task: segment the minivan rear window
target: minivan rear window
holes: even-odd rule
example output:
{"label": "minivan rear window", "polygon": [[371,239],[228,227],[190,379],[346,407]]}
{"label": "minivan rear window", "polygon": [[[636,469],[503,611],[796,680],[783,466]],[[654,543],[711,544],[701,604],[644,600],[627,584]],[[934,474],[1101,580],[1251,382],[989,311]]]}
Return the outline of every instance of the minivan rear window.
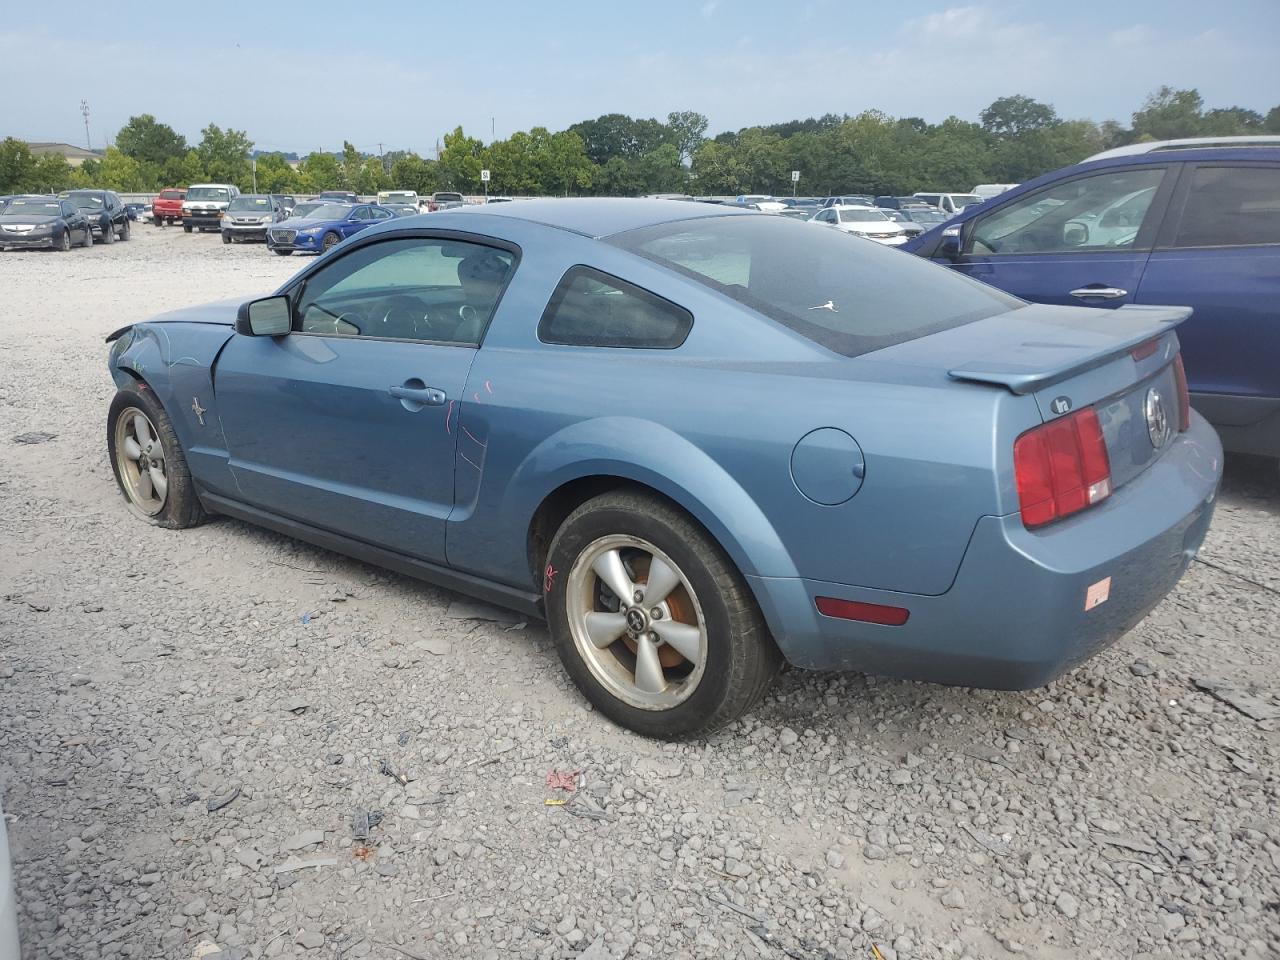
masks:
{"label": "minivan rear window", "polygon": [[699,281],[839,354],[856,356],[1021,307],[1024,301],[920,258],[835,230],[815,228],[812,224],[769,215],[737,215],[671,222],[616,234],[606,241]]}

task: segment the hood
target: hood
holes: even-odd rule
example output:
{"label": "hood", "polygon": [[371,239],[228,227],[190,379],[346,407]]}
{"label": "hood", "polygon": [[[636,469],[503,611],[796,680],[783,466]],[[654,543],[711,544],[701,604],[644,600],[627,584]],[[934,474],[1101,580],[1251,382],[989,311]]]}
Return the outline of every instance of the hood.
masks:
{"label": "hood", "polygon": [[[150,318],[146,323],[198,323],[234,326],[238,309],[245,301],[256,299],[255,295],[225,299],[203,304],[185,307]],[[256,296],[267,296],[271,294],[260,294]]]}

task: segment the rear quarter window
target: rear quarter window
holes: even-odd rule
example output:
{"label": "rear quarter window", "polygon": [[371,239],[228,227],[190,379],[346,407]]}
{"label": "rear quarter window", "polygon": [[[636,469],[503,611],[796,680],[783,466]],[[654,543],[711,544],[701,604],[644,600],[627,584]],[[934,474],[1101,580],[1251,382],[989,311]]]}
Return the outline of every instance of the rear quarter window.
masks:
{"label": "rear quarter window", "polygon": [[556,288],[539,322],[538,337],[544,343],[579,346],[645,349],[674,349],[684,342],[692,328],[693,316],[687,309],[628,282],[586,266],[575,266],[568,270]]}
{"label": "rear quarter window", "polygon": [[856,356],[1021,307],[1024,301],[920,258],[841,231],[771,215],[714,216],[668,223],[614,235],[608,242],[697,280],[839,354]]}
{"label": "rear quarter window", "polygon": [[1280,167],[1200,166],[1195,171],[1174,243],[1176,247],[1231,246],[1280,244]]}

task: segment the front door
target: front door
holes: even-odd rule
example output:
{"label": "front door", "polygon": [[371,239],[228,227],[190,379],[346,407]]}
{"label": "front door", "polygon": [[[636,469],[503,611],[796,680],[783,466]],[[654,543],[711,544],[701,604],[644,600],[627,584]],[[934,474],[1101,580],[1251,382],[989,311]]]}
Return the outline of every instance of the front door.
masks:
{"label": "front door", "polygon": [[[294,331],[281,337],[234,336],[219,358],[216,373],[219,411],[231,455],[230,466],[245,502],[277,514],[422,559],[444,561],[445,522],[453,504],[458,405],[484,326],[475,317],[487,317],[511,272],[514,255],[472,243],[432,237],[400,237],[362,244],[305,275],[289,293]],[[469,262],[488,258],[502,268],[485,288],[467,284]]]}
{"label": "front door", "polygon": [[962,254],[952,266],[962,272],[1033,302],[1113,308],[1134,301],[1173,178],[1165,166],[1119,168],[1063,180],[985,212],[966,224],[962,236]]}

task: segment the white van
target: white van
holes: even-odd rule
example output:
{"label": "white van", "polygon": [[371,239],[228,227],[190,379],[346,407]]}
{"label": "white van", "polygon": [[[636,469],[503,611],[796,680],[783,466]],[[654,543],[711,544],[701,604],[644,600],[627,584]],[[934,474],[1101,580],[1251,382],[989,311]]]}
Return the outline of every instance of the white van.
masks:
{"label": "white van", "polygon": [[389,191],[380,191],[377,195],[377,203],[382,204],[388,203],[412,205],[416,207],[420,205],[420,200],[419,195],[414,191],[393,190]]}
{"label": "white van", "polygon": [[202,232],[207,229],[220,230],[221,220],[231,201],[240,195],[240,191],[234,184],[190,184],[182,204],[184,231],[189,233],[197,228]]}
{"label": "white van", "polygon": [[983,198],[975,194],[949,193],[917,192],[912,195],[941,210],[949,216],[953,216],[969,205],[982,202]]}

